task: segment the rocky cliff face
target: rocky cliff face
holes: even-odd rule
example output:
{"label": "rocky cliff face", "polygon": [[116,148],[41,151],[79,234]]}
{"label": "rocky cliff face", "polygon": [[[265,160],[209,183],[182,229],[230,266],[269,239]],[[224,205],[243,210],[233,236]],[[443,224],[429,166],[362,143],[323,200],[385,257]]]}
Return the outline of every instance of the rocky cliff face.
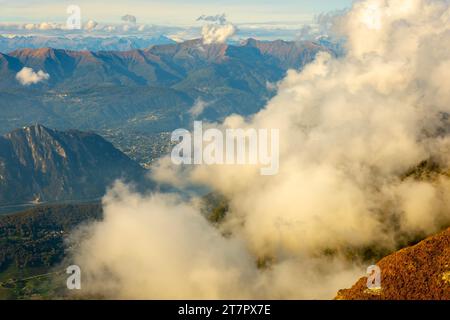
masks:
{"label": "rocky cliff face", "polygon": [[0,138],[0,204],[8,204],[29,202],[88,199],[93,199],[103,195],[107,187],[116,179],[122,178],[129,180],[140,178],[146,173],[141,167],[101,137],[95,134],[76,131],[61,132],[52,130],[40,125],[35,125],[13,131]]}

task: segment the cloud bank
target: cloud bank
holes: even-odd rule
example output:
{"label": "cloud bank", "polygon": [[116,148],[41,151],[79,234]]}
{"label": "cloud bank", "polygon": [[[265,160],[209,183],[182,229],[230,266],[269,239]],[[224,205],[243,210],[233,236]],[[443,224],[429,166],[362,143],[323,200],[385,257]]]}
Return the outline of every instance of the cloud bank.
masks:
{"label": "cloud bank", "polygon": [[196,203],[165,194],[139,195],[122,185],[117,185],[105,199],[105,220],[83,229],[73,240],[79,245],[72,256],[89,280],[84,292],[116,298],[333,298],[338,289],[347,287],[363,274],[368,264],[358,253],[377,247],[392,250],[411,237],[433,233],[450,222],[450,182],[447,175],[430,175],[425,179],[417,179],[417,166],[428,161],[438,164],[442,171],[449,172],[450,145],[448,115],[450,107],[450,95],[448,90],[450,63],[450,9],[447,1],[431,0],[369,0],[358,2],[333,25],[346,39],[347,56],[337,59],[324,52],[302,71],[291,70],[278,86],[278,93],[263,110],[250,119],[234,116],[228,118],[220,126],[224,128],[253,128],[280,129],[280,173],[276,176],[266,177],[259,175],[259,168],[248,166],[201,166],[186,168],[171,167],[165,158],[157,170],[156,177],[171,177],[170,181],[205,186],[229,198],[229,211],[225,221],[218,229],[206,223]]}

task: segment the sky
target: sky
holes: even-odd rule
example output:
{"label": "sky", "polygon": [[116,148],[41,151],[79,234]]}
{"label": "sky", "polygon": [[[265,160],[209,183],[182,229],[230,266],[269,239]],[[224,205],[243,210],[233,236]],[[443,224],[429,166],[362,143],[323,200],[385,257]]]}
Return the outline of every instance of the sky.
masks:
{"label": "sky", "polygon": [[341,9],[351,6],[352,0],[259,0],[153,0],[29,0],[0,0],[0,23],[17,22],[23,23],[30,22],[61,22],[67,19],[66,9],[68,5],[77,5],[81,8],[82,18],[85,22],[90,19],[101,22],[120,22],[121,15],[130,14],[136,16],[139,23],[173,25],[194,25],[197,17],[203,14],[210,15],[225,13],[230,21],[234,23],[297,23],[311,20],[318,13]]}

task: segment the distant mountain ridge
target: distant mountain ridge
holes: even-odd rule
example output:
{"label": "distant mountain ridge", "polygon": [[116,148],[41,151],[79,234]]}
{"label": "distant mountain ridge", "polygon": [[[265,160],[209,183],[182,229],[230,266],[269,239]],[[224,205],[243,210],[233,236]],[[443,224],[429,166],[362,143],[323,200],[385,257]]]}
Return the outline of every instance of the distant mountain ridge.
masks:
{"label": "distant mountain ridge", "polygon": [[15,130],[0,138],[0,205],[22,203],[35,201],[39,202],[69,200],[95,199],[103,195],[107,187],[117,179],[122,178],[126,180],[141,179],[145,174],[145,170],[101,137],[95,134],[72,130],[66,132],[62,132],[49,129],[41,125],[35,125]]}
{"label": "distant mountain ridge", "polygon": [[[211,67],[215,65],[234,66],[238,64],[246,71],[251,67],[257,67],[264,64],[269,72],[256,68],[268,80],[278,79],[288,68],[300,68],[311,61],[319,51],[331,51],[315,42],[288,42],[284,41],[264,42],[250,39],[239,46],[224,44],[203,45],[200,39],[176,44],[156,45],[144,50],[116,51],[76,51],[48,48],[31,49],[27,48],[0,55],[0,69],[2,73],[17,72],[24,67],[42,70],[50,75],[50,81],[41,83],[41,86],[68,89],[91,87],[101,81],[102,84],[119,85],[135,85],[168,86],[175,85],[194,72],[206,67]],[[9,83],[9,87],[14,86],[13,82]],[[72,88],[67,88],[69,82]]]}
{"label": "distant mountain ridge", "polygon": [[163,35],[148,37],[150,36],[128,36],[124,37],[120,36],[77,36],[73,37],[61,36],[40,36],[36,35],[30,36],[18,36],[6,37],[0,36],[0,52],[6,53],[25,48],[31,48],[35,49],[45,47],[51,47],[57,49],[75,50],[102,51],[113,50],[122,51],[147,48],[152,45],[170,44],[176,42],[171,39]]}
{"label": "distant mountain ridge", "polygon": [[[226,44],[216,44],[204,45],[201,39],[173,44],[155,45],[143,50],[119,51],[74,51],[48,48],[16,50],[8,54],[0,54],[0,134],[38,122],[49,127],[64,130],[73,128],[85,131],[94,131],[108,137],[115,145],[142,164],[147,164],[164,151],[168,133],[178,128],[189,128],[194,120],[219,121],[232,114],[248,116],[260,111],[275,93],[274,84],[283,79],[288,69],[301,69],[313,60],[318,52],[325,51],[335,55],[332,50],[315,42],[261,41],[250,39],[238,45]],[[31,68],[36,72],[41,70],[49,75],[48,79],[26,86],[20,83],[15,77],[23,67]],[[193,114],[189,111],[200,101],[205,106],[200,114]],[[136,136],[144,137],[137,142]]]}
{"label": "distant mountain ridge", "polygon": [[312,61],[317,53],[320,51],[327,51],[333,54],[335,54],[330,48],[326,47],[319,43],[310,41],[295,42],[282,40],[270,41],[259,41],[251,38],[244,42],[245,46],[256,48],[264,55],[272,57],[278,60],[277,64],[286,70],[291,68],[298,69],[304,66],[306,61]]}

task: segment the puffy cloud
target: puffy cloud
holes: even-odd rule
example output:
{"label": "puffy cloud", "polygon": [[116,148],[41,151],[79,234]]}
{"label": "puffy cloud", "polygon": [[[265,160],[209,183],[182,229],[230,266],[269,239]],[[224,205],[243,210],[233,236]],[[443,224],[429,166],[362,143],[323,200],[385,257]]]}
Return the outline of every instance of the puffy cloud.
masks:
{"label": "puffy cloud", "polygon": [[138,23],[137,22],[137,18],[135,16],[127,14],[127,15],[122,16],[121,19],[122,21],[134,24]]}
{"label": "puffy cloud", "polygon": [[93,20],[90,20],[85,24],[84,29],[90,31],[94,30],[98,25],[98,23],[97,22]]}
{"label": "puffy cloud", "polygon": [[227,22],[226,15],[224,14],[220,14],[213,16],[209,16],[203,15],[196,19],[198,20],[196,21],[218,22],[216,23],[222,24],[226,24]]}
{"label": "puffy cloud", "polygon": [[[226,241],[218,231],[210,227],[206,221],[191,205],[185,203],[173,195],[156,195],[145,198],[131,192],[125,186],[118,184],[104,200],[104,210],[105,220],[88,231],[90,250],[82,251],[75,259],[82,262],[82,270],[87,277],[85,290],[96,292],[110,291],[117,298],[186,298],[194,296],[198,298],[245,296],[245,293],[236,291],[239,283],[248,277],[241,271],[250,268],[252,262],[243,245],[237,241]],[[102,270],[98,269],[100,260],[90,255],[95,255],[94,250],[101,249],[105,254],[100,255]],[[117,282],[108,278],[108,274],[118,275]],[[115,233],[120,234],[121,238],[113,237]],[[117,259],[121,260],[125,258],[122,265]]]}
{"label": "puffy cloud", "polygon": [[35,72],[32,68],[24,67],[23,69],[16,74],[16,78],[22,85],[27,86],[38,83],[42,81],[50,79],[50,75],[41,70],[37,72]]}
{"label": "puffy cloud", "polygon": [[[88,227],[80,229],[70,242],[77,249],[79,239],[85,239],[80,250],[76,249],[73,258],[81,266],[83,274],[82,294],[98,294],[119,299],[239,299],[275,297],[288,298],[295,296],[306,298],[333,294],[329,288],[311,288],[310,284],[318,280],[315,271],[323,262],[317,260],[295,261],[285,262],[264,273],[259,270],[245,243],[238,239],[225,237],[205,220],[194,203],[189,203],[172,194],[157,194],[146,197],[135,193],[119,182],[103,200],[104,220]],[[356,274],[351,267],[333,263],[336,273],[350,281]],[[298,273],[294,283],[299,288],[310,288],[309,295],[299,290],[297,295],[291,291],[293,284],[288,276],[297,270],[309,270],[302,274]],[[329,277],[324,273],[322,281],[327,282]],[[331,258],[327,261],[331,263],[335,260]]]}
{"label": "puffy cloud", "polygon": [[111,25],[107,25],[109,26],[105,26],[104,29],[105,30],[108,32],[114,32],[116,31],[116,27]]}
{"label": "puffy cloud", "polygon": [[[368,0],[357,2],[334,26],[347,40],[347,55],[336,59],[326,53],[319,54],[315,61],[301,71],[291,70],[279,85],[277,94],[262,111],[250,118],[231,116],[220,124],[221,128],[280,129],[280,171],[276,176],[260,176],[259,168],[252,166],[216,166],[168,167],[169,159],[163,159],[154,176],[176,183],[199,185],[222,194],[229,199],[229,213],[218,231],[204,221],[195,202],[160,194],[145,196],[139,195],[122,186],[116,187],[105,199],[105,220],[90,226],[75,238],[80,245],[73,256],[89,279],[89,291],[111,297],[136,298],[333,298],[338,289],[351,285],[357,277],[365,273],[364,261],[353,254],[369,248],[393,250],[407,238],[436,232],[442,226],[450,223],[450,181],[445,175],[420,180],[406,174],[430,158],[448,173],[450,157],[449,123],[450,97],[448,93],[450,50],[450,9],[448,1],[410,0]],[[257,263],[266,262],[268,267],[258,268]],[[181,170],[182,179],[176,179],[177,170]]]}
{"label": "puffy cloud", "polygon": [[30,23],[24,25],[24,29],[28,30],[32,30],[35,29],[35,25]]}
{"label": "puffy cloud", "polygon": [[201,31],[202,35],[203,43],[206,44],[220,43],[224,43],[231,37],[235,35],[237,28],[233,24],[228,22],[224,13],[221,15],[211,16],[207,16],[203,15],[196,20],[199,21],[204,21],[209,22],[203,26]]}
{"label": "puffy cloud", "polygon": [[202,100],[203,99],[197,99],[191,109],[189,110],[189,114],[191,114],[191,116],[196,117],[202,114],[207,106],[208,108],[208,103]]}
{"label": "puffy cloud", "polygon": [[202,27],[202,35],[203,43],[206,44],[220,43],[224,43],[231,37],[236,33],[236,27],[232,24],[229,23],[224,25],[218,24],[207,24]]}
{"label": "puffy cloud", "polygon": [[56,29],[58,26],[57,25],[46,22],[44,22],[40,24],[38,28],[40,30],[49,30]]}
{"label": "puffy cloud", "polygon": [[336,10],[338,11],[325,12],[318,15],[314,17],[314,21],[310,24],[306,24],[300,27],[296,28],[296,40],[313,40],[330,39],[336,44],[343,40],[339,38],[336,33],[336,26],[340,18],[346,14],[347,10]]}
{"label": "puffy cloud", "polygon": [[18,25],[14,26],[18,29],[33,30],[45,31],[56,30],[61,30],[65,28],[61,25],[62,24],[47,22],[42,22],[40,23],[27,23],[23,25]]}
{"label": "puffy cloud", "polygon": [[58,30],[62,29],[62,26],[58,24],[54,23],[44,22],[36,24],[31,23],[25,24],[21,27],[26,30],[37,30],[41,31]]}

